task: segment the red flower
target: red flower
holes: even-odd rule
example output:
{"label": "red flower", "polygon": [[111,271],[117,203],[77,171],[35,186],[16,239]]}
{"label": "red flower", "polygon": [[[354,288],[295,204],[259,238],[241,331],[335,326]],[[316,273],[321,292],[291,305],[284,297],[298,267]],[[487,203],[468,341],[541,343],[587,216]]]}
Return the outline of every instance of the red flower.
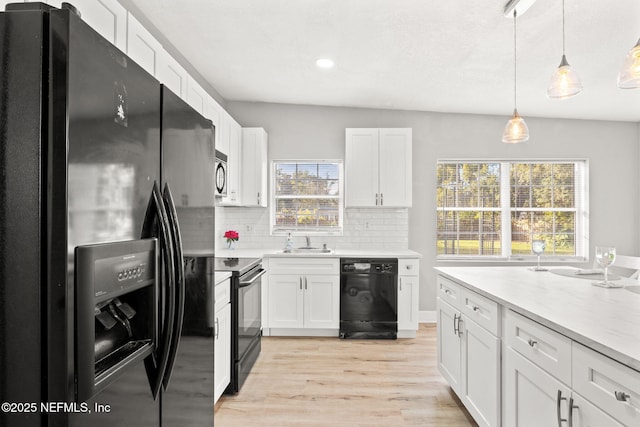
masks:
{"label": "red flower", "polygon": [[229,230],[225,232],[224,236],[227,240],[228,241],[237,241],[239,238],[239,234],[237,231],[231,230]]}

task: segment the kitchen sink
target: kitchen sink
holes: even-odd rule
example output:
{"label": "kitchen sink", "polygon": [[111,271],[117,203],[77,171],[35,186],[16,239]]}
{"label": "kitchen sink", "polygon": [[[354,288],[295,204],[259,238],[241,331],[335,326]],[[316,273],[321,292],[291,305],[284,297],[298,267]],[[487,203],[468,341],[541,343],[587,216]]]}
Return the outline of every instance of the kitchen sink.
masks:
{"label": "kitchen sink", "polygon": [[298,247],[300,248],[296,248],[289,250],[291,251],[283,250],[283,253],[290,253],[294,254],[296,253],[301,254],[305,253],[318,254],[329,254],[333,253],[333,250],[328,248],[308,247]]}

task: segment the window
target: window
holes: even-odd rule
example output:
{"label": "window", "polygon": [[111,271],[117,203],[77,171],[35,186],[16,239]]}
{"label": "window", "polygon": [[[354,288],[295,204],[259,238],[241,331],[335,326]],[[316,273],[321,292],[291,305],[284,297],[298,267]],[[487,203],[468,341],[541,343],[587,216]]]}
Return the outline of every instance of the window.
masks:
{"label": "window", "polygon": [[273,161],[272,192],[274,199],[271,210],[271,216],[272,234],[283,234],[289,232],[300,232],[300,234],[341,234],[343,221],[343,174],[341,161]]}
{"label": "window", "polygon": [[586,258],[587,220],[587,161],[501,161],[439,161],[437,165],[437,254],[439,258],[484,257],[507,258],[531,255],[531,240],[536,239],[546,240],[545,256]]}

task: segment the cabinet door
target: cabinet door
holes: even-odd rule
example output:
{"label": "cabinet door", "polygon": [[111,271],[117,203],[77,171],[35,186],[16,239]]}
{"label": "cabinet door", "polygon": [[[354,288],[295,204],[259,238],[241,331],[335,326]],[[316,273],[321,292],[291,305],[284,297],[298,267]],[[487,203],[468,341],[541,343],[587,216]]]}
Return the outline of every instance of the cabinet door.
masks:
{"label": "cabinet door", "polygon": [[[504,415],[503,425],[511,427],[527,427],[556,426],[561,425],[559,420],[568,420],[568,401],[570,397],[570,390],[560,382],[507,346],[503,367],[504,383],[503,403]],[[563,421],[562,425],[567,425]]]}
{"label": "cabinet door", "polygon": [[115,0],[83,0],[80,5],[73,1],[73,4],[78,6],[83,20],[99,33],[122,51],[126,53],[127,45],[126,39],[127,29],[127,10]]}
{"label": "cabinet door", "polygon": [[379,129],[379,205],[385,207],[411,207],[412,203],[412,128],[399,128],[397,129]]}
{"label": "cabinet door", "polygon": [[215,333],[214,356],[215,360],[214,381],[214,404],[218,400],[230,382],[231,366],[231,305],[227,304],[216,313]]}
{"label": "cabinet door", "polygon": [[499,388],[500,370],[499,339],[476,323],[463,316],[462,324],[463,334],[462,354],[463,378],[462,384],[463,388],[461,395],[466,407],[480,426],[489,427],[494,427],[499,425],[500,392]]}
{"label": "cabinet door", "polygon": [[127,37],[127,55],[153,76],[157,76],[157,69],[159,58],[163,49],[161,45],[130,12],[127,19],[128,24]]}
{"label": "cabinet door", "polygon": [[418,330],[418,313],[419,291],[419,283],[418,276],[404,276],[399,276],[398,287],[398,330]]}
{"label": "cabinet door", "polygon": [[335,329],[339,328],[340,298],[340,283],[339,276],[322,276],[308,275],[303,277],[304,287],[304,328],[314,328]]}
{"label": "cabinet door", "polygon": [[461,339],[457,331],[460,313],[438,297],[437,302],[437,308],[438,320],[437,324],[438,340],[438,367],[440,372],[454,390],[459,394],[461,390]]}
{"label": "cabinet door", "polygon": [[379,202],[378,193],[378,188],[379,184],[378,179],[379,174],[378,169],[378,129],[363,129],[347,128],[346,133],[345,158],[345,207],[368,207],[377,206]]}
{"label": "cabinet door", "polygon": [[241,171],[242,175],[241,181],[242,191],[242,205],[247,206],[251,206],[266,207],[268,195],[267,188],[268,136],[263,128],[242,128],[242,135]]}
{"label": "cabinet door", "polygon": [[621,427],[624,425],[616,421],[601,410],[583,398],[578,394],[574,392],[570,401],[571,407],[571,426],[576,427]]}
{"label": "cabinet door", "polygon": [[303,283],[302,276],[298,275],[269,275],[269,328],[302,328],[304,324]]}
{"label": "cabinet door", "polygon": [[157,72],[156,78],[182,99],[186,101],[187,85],[187,78],[188,74],[186,71],[169,53],[162,49],[159,53],[158,57]]}
{"label": "cabinet door", "polygon": [[[226,205],[237,206],[241,204],[241,193],[240,189],[241,183],[241,158],[242,154],[241,139],[241,126],[224,110],[221,116],[221,131],[220,129],[222,151],[228,155],[227,164],[227,196],[222,198],[222,204]],[[227,151],[224,151],[225,147]]]}
{"label": "cabinet door", "polygon": [[208,95],[205,91],[191,76],[187,75],[186,96],[186,102],[193,108],[201,114],[203,114],[204,110],[205,100]]}

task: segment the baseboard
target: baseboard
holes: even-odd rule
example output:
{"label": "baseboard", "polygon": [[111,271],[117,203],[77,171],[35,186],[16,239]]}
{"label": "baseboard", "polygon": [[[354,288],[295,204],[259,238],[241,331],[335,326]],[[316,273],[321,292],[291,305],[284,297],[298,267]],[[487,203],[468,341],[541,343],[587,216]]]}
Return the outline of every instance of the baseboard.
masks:
{"label": "baseboard", "polygon": [[437,317],[435,309],[434,311],[419,311],[419,323],[436,323],[437,321]]}

